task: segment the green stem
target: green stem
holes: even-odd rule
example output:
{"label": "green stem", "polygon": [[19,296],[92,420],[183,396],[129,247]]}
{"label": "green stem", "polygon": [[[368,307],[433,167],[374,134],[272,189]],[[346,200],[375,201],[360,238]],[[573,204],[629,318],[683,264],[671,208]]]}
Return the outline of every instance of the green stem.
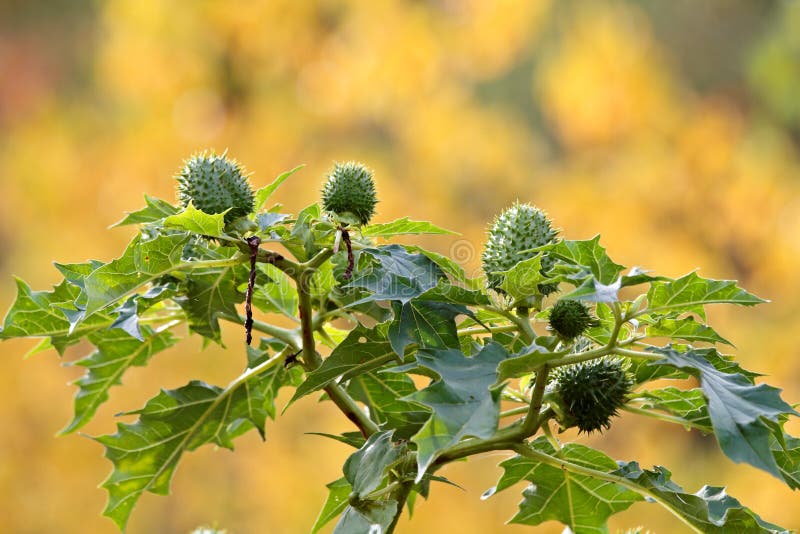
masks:
{"label": "green stem", "polygon": [[707,433],[711,430],[697,424],[679,417],[645,409],[629,405],[626,405],[621,408],[628,412],[652,418],[658,420],[682,425],[702,432]]}
{"label": "green stem", "polygon": [[525,307],[519,307],[517,310],[517,317],[518,321],[516,323],[519,328],[519,333],[524,343],[529,344],[533,343],[536,337],[536,335],[532,328],[530,321],[529,308]]}
{"label": "green stem", "polygon": [[480,326],[459,329],[457,332],[458,338],[467,335],[474,335],[492,333],[508,332],[517,330],[518,326],[515,324],[509,324],[505,325],[484,327]]}
{"label": "green stem", "polygon": [[402,513],[409,495],[413,487],[413,481],[402,483],[397,491],[393,496],[397,503],[397,510],[391,524],[387,528],[386,534],[393,534],[402,515]]}
{"label": "green stem", "polygon": [[528,446],[521,444],[513,446],[513,450],[522,456],[537,460],[544,463],[562,470],[590,477],[619,485],[639,494],[650,498],[660,504],[674,515],[682,522],[688,526],[692,531],[702,534],[702,531],[692,524],[669,503],[658,494],[640,486],[623,477],[583,466],[558,458],[549,455],[533,449]]}
{"label": "green stem", "polygon": [[315,350],[314,329],[312,322],[312,312],[311,297],[306,287],[303,287],[303,283],[297,280],[297,290],[299,299],[298,303],[300,319],[300,330],[302,341],[302,355],[304,364],[309,371],[313,371],[322,364],[322,359]]}
{"label": "green stem", "polygon": [[543,422],[542,429],[545,436],[548,441],[557,453],[561,456],[561,445],[557,438],[553,435],[552,430],[548,422]]}
{"label": "green stem", "polygon": [[[312,371],[318,368],[322,363],[322,359],[316,351],[315,345],[311,298],[306,282],[310,277],[316,267],[312,266],[323,263],[330,255],[323,251],[309,261],[308,266],[303,268],[294,275],[298,297],[300,321],[300,333],[302,341],[302,352],[303,364],[307,371]],[[338,383],[331,383],[323,388],[334,403],[360,430],[364,437],[368,437],[380,429],[361,409],[353,398]]]}
{"label": "green stem", "polygon": [[536,376],[528,412],[523,421],[521,429],[523,435],[526,437],[533,435],[538,429],[541,422],[540,413],[550,368],[546,363],[536,371]]}
{"label": "green stem", "polygon": [[[253,329],[259,331],[275,338],[287,344],[295,350],[299,350],[302,343],[298,336],[297,331],[279,327],[257,320],[253,320]],[[245,320],[243,316],[237,314],[221,313],[218,317],[239,324],[243,324]]]}
{"label": "green stem", "polygon": [[521,318],[510,311],[491,305],[486,306],[482,306],[486,310],[495,313],[504,317],[516,325],[517,329],[521,330],[524,329]]}
{"label": "green stem", "polygon": [[654,361],[663,359],[662,355],[657,354],[626,349],[618,347],[616,347],[611,351],[615,354],[628,357],[642,359],[652,360]]}
{"label": "green stem", "polygon": [[498,450],[511,449],[514,445],[519,443],[526,438],[521,430],[521,424],[516,423],[499,430],[491,437],[487,439],[482,439],[474,438],[462,441],[444,450],[433,463],[436,468],[453,461],[480,453]]}
{"label": "green stem", "polygon": [[329,248],[326,248],[317,253],[317,254],[306,262],[299,265],[304,269],[307,270],[315,270],[321,266],[325,261],[333,255],[333,250]]}
{"label": "green stem", "polygon": [[522,406],[517,408],[507,410],[500,413],[498,417],[503,418],[518,415],[526,414],[530,410],[529,406]]}
{"label": "green stem", "polygon": [[327,386],[324,389],[332,401],[348,419],[356,425],[366,439],[367,438],[380,430],[376,423],[372,421],[356,402],[344,389],[340,384],[332,383]]}
{"label": "green stem", "polygon": [[248,261],[248,256],[239,252],[229,258],[210,260],[202,260],[188,261],[175,266],[175,270],[197,269],[204,268],[215,268],[235,266]]}
{"label": "green stem", "polygon": [[614,302],[612,306],[613,312],[615,318],[615,322],[609,341],[607,345],[610,348],[616,346],[618,338],[621,328],[625,321],[623,319],[621,310],[618,302]]}

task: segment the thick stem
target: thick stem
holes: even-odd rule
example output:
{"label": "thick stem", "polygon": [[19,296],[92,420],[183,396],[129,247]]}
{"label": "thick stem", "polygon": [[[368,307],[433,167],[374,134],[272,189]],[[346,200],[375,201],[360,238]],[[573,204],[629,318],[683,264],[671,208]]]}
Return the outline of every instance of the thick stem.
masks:
{"label": "thick stem", "polygon": [[[322,359],[316,351],[312,313],[311,298],[306,279],[313,275],[313,269],[306,268],[295,276],[300,318],[300,331],[302,342],[302,352],[303,364],[307,371],[312,371],[318,368],[322,363]],[[363,411],[339,384],[332,383],[323,388],[334,403],[360,430],[364,437],[368,437],[379,430],[377,426]],[[314,261],[316,257],[310,261]]]}
{"label": "thick stem", "polygon": [[313,371],[322,364],[322,360],[315,350],[314,328],[312,322],[312,312],[311,297],[307,287],[305,287],[306,282],[301,279],[311,274],[300,276],[296,280],[298,296],[299,298],[298,303],[302,343],[302,355],[304,364],[309,371]]}
{"label": "thick stem", "polygon": [[522,425],[522,432],[526,437],[531,435],[537,431],[540,425],[540,413],[550,368],[546,363],[537,371],[529,409]]}
{"label": "thick stem", "polygon": [[338,384],[332,383],[327,386],[324,389],[332,401],[349,420],[354,423],[365,438],[367,438],[380,430],[376,423],[374,423],[358,405],[354,399]]}
{"label": "thick stem", "polygon": [[408,497],[413,487],[413,481],[409,482],[405,482],[401,484],[396,492],[393,496],[397,503],[397,510],[392,522],[387,529],[386,534],[393,534],[402,515]]}

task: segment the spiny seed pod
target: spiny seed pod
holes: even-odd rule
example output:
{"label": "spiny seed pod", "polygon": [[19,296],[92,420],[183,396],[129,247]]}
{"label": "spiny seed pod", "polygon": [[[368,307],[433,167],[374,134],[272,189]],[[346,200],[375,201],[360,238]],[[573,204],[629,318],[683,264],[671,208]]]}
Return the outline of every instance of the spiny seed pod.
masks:
{"label": "spiny seed pod", "polygon": [[255,208],[254,194],[242,167],[236,160],[227,158],[225,153],[218,155],[213,152],[203,152],[194,155],[185,162],[184,166],[176,176],[178,184],[177,189],[178,198],[182,206],[186,207],[191,201],[197,209],[209,214],[222,213],[229,209],[225,216],[226,223],[250,214]]}
{"label": "spiny seed pod", "polygon": [[562,338],[566,340],[571,340],[584,333],[587,328],[598,323],[592,316],[587,306],[582,302],[575,300],[568,300],[562,299],[557,301],[551,309],[549,319],[549,324],[552,330]]}
{"label": "spiny seed pod", "polygon": [[374,213],[377,202],[375,186],[373,179],[373,171],[361,163],[351,161],[344,163],[336,163],[327,178],[322,191],[323,210],[333,213],[342,218],[347,222],[364,225],[368,223]]}
{"label": "spiny seed pod", "polygon": [[[548,244],[554,241],[558,231],[552,228],[551,223],[545,212],[529,204],[516,203],[501,213],[495,220],[488,234],[488,238],[482,257],[483,269],[487,276],[489,287],[498,289],[503,280],[503,276],[496,273],[509,270],[521,261],[531,258],[536,254],[532,249]],[[553,260],[546,255],[542,259],[542,271],[546,272],[553,266]],[[555,291],[555,287],[549,284],[539,285],[539,290],[545,295]]]}
{"label": "spiny seed pod", "polygon": [[577,426],[580,432],[589,433],[609,428],[611,419],[626,402],[633,386],[633,382],[626,370],[622,360],[611,358],[601,358],[560,368],[554,374],[552,385],[565,416],[561,423],[564,427]]}

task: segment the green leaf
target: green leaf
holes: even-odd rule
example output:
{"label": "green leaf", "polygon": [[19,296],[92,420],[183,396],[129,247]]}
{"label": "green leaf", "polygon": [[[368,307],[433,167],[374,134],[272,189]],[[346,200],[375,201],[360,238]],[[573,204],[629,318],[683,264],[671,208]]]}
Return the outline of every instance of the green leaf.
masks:
{"label": "green leaf", "polygon": [[727,303],[749,306],[755,305],[766,301],[738,287],[736,281],[705,279],[693,272],[673,281],[663,282],[659,281],[652,283],[647,295],[649,312],[673,310],[692,312],[696,313],[705,320],[704,304]]}
{"label": "green leaf", "polygon": [[780,390],[765,384],[753,385],[751,380],[739,373],[727,373],[720,371],[697,351],[680,352],[671,347],[651,350],[664,357],[652,365],[668,365],[699,378],[703,392],[707,401],[710,418],[717,438],[723,452],[736,463],[745,462],[777,477],[783,479],[770,447],[771,430],[765,421],[777,423],[783,414],[798,414],[779,397]]}
{"label": "green leaf", "polygon": [[[606,523],[610,516],[626,509],[636,502],[643,500],[640,495],[619,485],[557,467],[529,457],[516,456],[499,464],[505,470],[497,485],[496,491],[501,491],[521,481],[527,481],[531,484],[523,492],[523,500],[519,506],[519,512],[508,522],[517,524],[538,525],[549,520],[556,520],[567,526],[576,534],[607,533]],[[558,458],[577,465],[608,473],[619,468],[615,461],[599,451],[577,443],[568,443],[559,451]],[[548,455],[556,454],[551,444],[542,436],[529,444],[533,449]]]}
{"label": "green leaf", "polygon": [[702,341],[710,343],[722,343],[733,346],[729,341],[723,338],[712,328],[697,321],[691,316],[679,319],[665,318],[659,318],[647,326],[646,331],[647,335],[653,337],[666,337],[680,339],[688,341]]}
{"label": "green leaf", "polygon": [[269,212],[265,212],[260,214],[256,216],[256,221],[255,221],[259,228],[259,232],[265,232],[274,226],[278,224],[289,217],[289,215],[280,213]]}
{"label": "green leaf", "polygon": [[538,345],[534,343],[524,349],[521,354],[516,354],[512,357],[501,362],[498,367],[498,383],[513,378],[518,378],[535,372],[547,361],[560,355],[566,354],[566,352],[551,352],[544,347]]}
{"label": "green leaf", "polygon": [[702,389],[697,388],[689,390],[682,390],[671,386],[659,389],[644,391],[637,394],[638,399],[643,401],[641,408],[648,410],[661,410],[674,417],[687,428],[694,428],[708,434],[713,433],[712,423],[709,417],[705,398]]}
{"label": "green leaf", "polygon": [[433,348],[460,347],[454,318],[460,314],[471,315],[470,311],[463,306],[446,303],[416,300],[402,304],[396,301],[392,303],[395,318],[389,327],[388,332],[389,340],[396,354],[401,357],[405,354],[405,349],[409,344],[416,343],[423,348]]}
{"label": "green leaf", "polygon": [[499,411],[499,389],[490,389],[497,381],[497,365],[510,356],[501,345],[490,341],[473,357],[465,357],[460,350],[452,349],[438,350],[422,349],[415,354],[418,364],[437,373],[442,379],[411,395],[407,399],[429,407],[434,411],[424,426],[411,440],[418,445],[418,482],[442,449],[453,445],[464,437],[473,436],[480,438],[488,438],[497,430]]}
{"label": "green leaf", "polygon": [[362,228],[362,235],[371,238],[378,237],[387,238],[398,235],[432,234],[439,235],[459,235],[458,233],[440,227],[426,221],[413,221],[405,217],[388,223],[373,224]]}
{"label": "green leaf", "polygon": [[333,534],[369,534],[375,532],[385,532],[391,523],[397,511],[397,502],[393,500],[385,500],[381,501],[367,501],[362,503],[358,507],[350,506],[346,507],[344,513],[334,529]]}
{"label": "green leaf", "polygon": [[175,344],[177,340],[169,331],[157,332],[145,326],[143,342],[118,329],[92,333],[87,337],[98,348],[88,356],[71,364],[86,368],[87,372],[84,376],[72,383],[80,387],[74,402],[74,418],[60,433],[64,434],[71,433],[88,423],[100,405],[108,399],[108,392],[111,387],[121,383],[122,376],[131,366],[145,366],[153,355],[166,349]]}
{"label": "green leaf", "polygon": [[340,515],[348,505],[348,498],[352,490],[350,483],[344,478],[339,479],[326,485],[329,490],[329,493],[325,503],[315,523],[312,528],[312,534],[316,534],[320,529],[334,518]]}
{"label": "green leaf", "polygon": [[257,190],[255,194],[255,212],[262,210],[267,201],[283,182],[296,172],[306,166],[303,164],[281,174],[270,184]]}
{"label": "green leaf", "polygon": [[163,200],[145,195],[146,207],[137,211],[128,213],[125,218],[111,226],[114,227],[133,224],[144,224],[156,222],[177,213],[178,209],[169,203]]}
{"label": "green leaf", "polygon": [[642,493],[649,496],[668,508],[699,531],[709,534],[748,533],[771,533],[788,532],[782,528],[764,521],[756,514],[744,506],[736,499],[726,494],[724,487],[704,486],[694,494],[688,493],[681,487],[670,480],[672,474],[665,467],[655,466],[653,471],[641,469],[637,462],[621,463],[620,467],[614,474],[625,478],[642,489]]}
{"label": "green leaf", "polygon": [[315,391],[321,390],[331,382],[339,377],[344,381],[356,375],[368,372],[382,366],[391,361],[395,360],[396,356],[387,337],[388,324],[383,323],[371,329],[360,325],[353,329],[344,341],[325,359],[320,367],[308,374],[305,381],[297,389],[291,401],[294,402],[298,399]]}
{"label": "green leaf", "polygon": [[[469,306],[479,306],[492,304],[490,299],[484,294],[479,291],[468,289],[453,285],[448,280],[441,280],[438,285],[422,293],[416,300],[423,301],[433,301],[444,302]],[[474,318],[474,314],[469,311],[469,315]]]}
{"label": "green leaf", "polygon": [[533,257],[518,263],[510,270],[502,272],[504,277],[500,287],[509,295],[517,300],[525,299],[529,297],[541,294],[539,287],[546,279],[541,270],[542,255],[537,255]]}
{"label": "green leaf", "polygon": [[[412,253],[421,253],[439,266],[442,270],[452,281],[463,285],[470,290],[478,290],[484,287],[482,277],[468,278],[463,268],[455,261],[447,256],[423,249],[422,247],[414,246],[406,246],[406,250]],[[453,250],[454,255],[458,257],[459,250],[458,241]],[[473,252],[471,247],[466,252],[470,256]]]}
{"label": "green leaf", "polygon": [[383,247],[366,249],[362,250],[362,255],[369,255],[379,263],[366,271],[361,273],[345,287],[363,288],[373,293],[357,302],[359,303],[384,300],[395,300],[405,303],[435,287],[445,275],[439,266],[422,254],[410,254],[401,245],[390,245]]}
{"label": "green leaf", "polygon": [[363,447],[351,455],[346,461],[343,467],[344,476],[350,484],[353,492],[360,497],[365,497],[370,493],[383,485],[387,468],[398,460],[401,451],[392,441],[393,430],[372,434]]}
{"label": "green leaf", "polygon": [[22,279],[16,279],[17,297],[7,313],[0,334],[0,340],[22,337],[49,337],[53,346],[61,353],[68,346],[76,343],[84,336],[91,332],[109,327],[113,322],[113,318],[105,314],[97,314],[86,320],[78,327],[70,332],[72,326],[61,307],[72,306],[72,302],[79,297],[80,288],[65,281],[54,287],[52,291],[33,291]]}
{"label": "green leaf", "polygon": [[366,440],[361,433],[357,431],[345,432],[339,435],[320,432],[308,432],[305,434],[319,436],[328,438],[347,445],[356,449],[360,449],[364,444]]}
{"label": "green leaf", "polygon": [[278,355],[245,372],[224,389],[195,380],[176,390],[163,390],[140,410],[131,413],[139,414],[139,420],[132,424],[118,423],[116,434],[96,438],[106,449],[106,455],[115,468],[103,484],[109,493],[109,500],[103,514],[110,517],[123,531],[132,510],[142,493],[146,491],[160,495],[168,494],[170,480],[183,453],[208,443],[232,449],[232,439],[253,426],[263,433],[263,425],[267,415],[265,407],[273,402],[270,373],[283,367],[283,355]]}
{"label": "green leaf", "polygon": [[800,439],[794,437],[782,432],[780,426],[776,432],[778,436],[777,438],[774,433],[771,442],[771,449],[776,462],[787,485],[793,490],[800,489]]}
{"label": "green leaf", "polygon": [[563,240],[553,245],[549,250],[549,255],[554,256],[571,265],[581,267],[577,279],[590,277],[594,280],[604,285],[610,285],[617,281],[624,267],[612,261],[608,256],[604,247],[599,244],[600,235],[596,235],[593,239],[575,241]]}
{"label": "green leaf", "polygon": [[54,261],[54,265],[64,277],[65,280],[71,284],[83,289],[85,277],[98,268],[104,265],[104,263],[98,260],[92,260],[83,263],[65,264],[61,264]]}
{"label": "green leaf", "polygon": [[267,313],[279,313],[291,318],[296,318],[298,314],[298,297],[291,280],[286,274],[276,267],[269,264],[259,263],[257,268],[269,278],[270,282],[259,284],[253,294],[253,305],[260,310]]}
{"label": "green leaf", "polygon": [[224,228],[225,224],[224,220],[225,214],[230,210],[217,214],[208,214],[195,208],[191,201],[188,206],[180,213],[166,217],[163,222],[164,227],[177,229],[205,236],[214,237],[222,237],[224,234]]}
{"label": "green leaf", "polygon": [[[237,315],[236,305],[244,301],[244,294],[236,290],[239,283],[247,278],[247,274],[238,266],[229,266],[197,268],[188,273],[183,284],[183,296],[173,299],[179,304],[186,314],[189,326],[192,331],[221,344],[221,332],[218,319],[222,315]],[[233,248],[222,248],[214,250],[208,249],[202,250],[202,258],[210,260],[223,259],[234,253]]]}
{"label": "green leaf", "polygon": [[371,372],[357,375],[350,379],[348,386],[348,392],[357,400],[364,403],[369,409],[370,417],[382,427],[394,429],[395,439],[409,439],[420,429],[430,415],[430,411],[417,404],[402,399],[417,391],[413,381],[410,377],[402,373],[390,373]]}
{"label": "green leaf", "polygon": [[133,239],[122,256],[95,270],[84,279],[84,289],[86,300],[84,316],[87,317],[117,302],[128,294],[157,278],[166,274],[182,265],[181,255],[189,236],[185,234],[173,234],[169,235],[160,235],[151,238],[139,235]]}
{"label": "green leaf", "polygon": [[[694,389],[686,391],[671,387],[641,392],[638,399],[643,401],[641,408],[647,410],[662,410],[674,418],[673,422],[681,424],[686,428],[693,428],[705,433],[713,433],[713,428],[708,413],[707,404],[701,389]],[[780,424],[768,424],[772,427],[772,433],[769,439],[771,452],[786,484],[793,489],[800,489],[800,440],[785,433]]]}
{"label": "green leaf", "polygon": [[112,329],[121,329],[140,341],[144,340],[140,323],[140,314],[164,300],[174,298],[177,293],[177,285],[173,280],[168,282],[155,285],[143,294],[135,294],[130,297],[113,311],[118,315],[110,327]]}
{"label": "green leaf", "polygon": [[[281,233],[282,238],[281,242],[299,261],[305,261],[315,254],[319,251],[319,246],[315,243],[316,239],[314,227],[314,223],[321,218],[321,212],[320,207],[316,204],[311,204],[299,212],[295,223],[287,237]],[[279,226],[275,231],[282,230]]]}

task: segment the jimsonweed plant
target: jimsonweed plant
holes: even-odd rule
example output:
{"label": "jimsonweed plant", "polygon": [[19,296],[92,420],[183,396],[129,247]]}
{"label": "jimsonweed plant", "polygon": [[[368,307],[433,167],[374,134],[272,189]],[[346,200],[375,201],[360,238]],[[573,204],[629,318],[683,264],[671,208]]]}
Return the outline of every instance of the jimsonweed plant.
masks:
{"label": "jimsonweed plant", "polygon": [[[83,340],[95,348],[74,364],[86,369],[77,386],[73,417],[62,433],[73,433],[86,424],[132,366],[143,366],[188,333],[221,344],[220,321],[241,324],[240,341],[229,342],[229,351],[241,356],[243,372],[224,387],[190,379],[179,389],[158,391],[144,406],[128,413],[139,417],[134,423],[119,423],[115,434],[96,437],[113,468],[103,485],[110,495],[104,513],[123,530],[142,493],[167,494],[173,473],[184,454],[208,443],[230,448],[237,436],[254,429],[264,437],[266,419],[276,417],[275,397],[283,387],[293,392],[290,404],[311,394],[333,403],[354,428],[334,438],[353,449],[310,531],[336,519],[336,534],[391,533],[417,496],[429,497],[437,483],[447,483],[447,464],[490,451],[509,451],[500,479],[483,497],[525,483],[521,503],[511,522],[533,526],[554,519],[578,534],[606,532],[608,517],[642,501],[662,506],[693,532],[775,533],[785,530],[764,520],[719,487],[705,486],[697,491],[682,489],[665,466],[646,468],[629,459],[618,460],[580,442],[559,440],[561,430],[576,427],[579,435],[606,431],[621,412],[715,436],[724,455],[770,473],[793,489],[800,487],[800,440],[784,433],[784,422],[797,413],[778,393],[717,348],[731,344],[706,323],[705,306],[723,303],[751,306],[764,301],[729,281],[705,279],[694,272],[675,279],[623,267],[610,259],[598,238],[574,241],[562,236],[542,210],[520,202],[499,214],[490,229],[482,257],[484,274],[473,279],[452,259],[416,246],[381,243],[398,235],[452,233],[431,223],[407,219],[372,223],[378,201],[372,170],[357,162],[337,164],[321,182],[322,202],[296,211],[268,205],[271,195],[297,168],[254,192],[242,167],[224,154],[205,152],[188,159],[177,175],[178,205],[146,196],[146,207],[127,215],[118,225],[137,225],[140,230],[117,260],[55,265],[64,278],[51,291],[36,291],[17,279],[18,295],[5,319],[0,338],[43,337],[34,352],[52,348],[59,352]],[[268,321],[277,316],[291,317],[298,326],[288,329]]]}

